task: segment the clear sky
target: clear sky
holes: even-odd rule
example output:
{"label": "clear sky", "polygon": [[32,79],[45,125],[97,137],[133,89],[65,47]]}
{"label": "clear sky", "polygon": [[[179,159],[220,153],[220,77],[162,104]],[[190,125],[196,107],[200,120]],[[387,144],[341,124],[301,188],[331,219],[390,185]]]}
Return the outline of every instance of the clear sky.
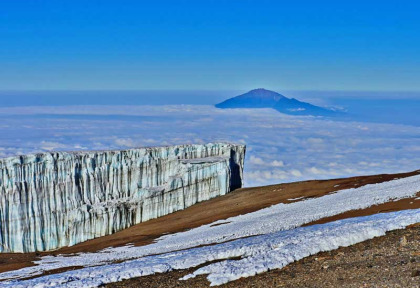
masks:
{"label": "clear sky", "polygon": [[187,1],[153,1],[33,0],[1,0],[0,5],[0,90],[51,89],[79,90],[92,89],[234,89],[243,90],[259,87],[273,89],[318,90],[395,90],[420,91],[420,1],[336,1],[269,1],[265,0]]}

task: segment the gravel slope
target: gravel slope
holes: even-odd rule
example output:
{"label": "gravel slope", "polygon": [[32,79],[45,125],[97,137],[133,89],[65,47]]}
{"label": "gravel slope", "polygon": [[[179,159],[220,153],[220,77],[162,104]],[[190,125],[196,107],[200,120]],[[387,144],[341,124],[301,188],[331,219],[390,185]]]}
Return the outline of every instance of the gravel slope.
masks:
{"label": "gravel slope", "polygon": [[[391,287],[420,288],[420,225],[406,229],[388,232],[386,236],[376,238],[348,247],[344,247],[333,251],[320,253],[303,259],[289,265],[282,269],[270,271],[257,276],[241,279],[218,287],[259,287],[263,288],[270,287]],[[177,280],[185,275],[192,273],[194,269],[177,271],[127,280],[121,282],[105,285],[109,288],[126,287],[175,288],[173,287],[209,287],[209,283],[204,275],[185,281]]]}

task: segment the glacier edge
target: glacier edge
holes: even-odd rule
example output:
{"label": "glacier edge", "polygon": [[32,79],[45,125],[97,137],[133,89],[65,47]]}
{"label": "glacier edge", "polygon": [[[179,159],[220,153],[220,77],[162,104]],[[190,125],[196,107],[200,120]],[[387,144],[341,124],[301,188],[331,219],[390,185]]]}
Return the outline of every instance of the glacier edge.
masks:
{"label": "glacier edge", "polygon": [[144,148],[114,151],[48,152],[0,159],[0,252],[25,252],[46,251],[72,245],[95,238],[111,234],[136,224],[181,210],[202,201],[225,194],[242,186],[245,146],[226,143],[211,143],[200,145],[195,144]]}

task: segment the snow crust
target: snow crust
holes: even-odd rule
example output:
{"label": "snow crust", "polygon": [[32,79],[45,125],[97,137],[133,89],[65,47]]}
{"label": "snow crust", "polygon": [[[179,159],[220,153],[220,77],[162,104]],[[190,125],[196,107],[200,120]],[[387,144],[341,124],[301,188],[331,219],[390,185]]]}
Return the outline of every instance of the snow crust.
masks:
{"label": "snow crust", "polygon": [[[420,209],[416,209],[341,220],[325,224],[304,227],[241,239],[225,243],[147,257],[121,263],[85,268],[23,281],[11,281],[0,283],[2,287],[94,287],[104,284],[157,273],[162,273],[177,269],[185,269],[198,266],[210,261],[219,261],[200,268],[193,273],[182,278],[184,280],[203,274],[208,274],[207,278],[212,286],[219,285],[244,277],[252,276],[272,269],[281,268],[292,262],[322,251],[327,251],[350,245],[385,234],[387,231],[404,228],[409,225],[420,222]],[[234,257],[240,257],[240,260],[228,260]]]}
{"label": "snow crust", "polygon": [[184,145],[112,151],[68,152],[56,152],[27,155],[0,159],[0,252],[24,252],[45,251],[76,244],[84,241],[113,233],[139,223],[183,209],[201,201],[225,194],[242,185],[242,175],[245,150],[245,146],[225,143],[212,143],[203,145]]}
{"label": "snow crust", "polygon": [[[355,188],[342,190],[335,193],[318,198],[287,204],[279,204],[251,213],[222,220],[184,232],[164,236],[158,239],[156,243],[139,247],[129,246],[110,248],[94,253],[84,253],[72,256],[54,256],[43,257],[34,263],[39,266],[28,267],[18,270],[1,273],[0,279],[24,278],[38,275],[45,271],[74,266],[81,266],[85,267],[99,265],[104,265],[118,261],[129,261],[123,263],[130,263],[131,259],[141,258],[135,261],[147,261],[154,259],[152,255],[170,253],[203,245],[215,244],[246,237],[273,233],[294,228],[318,219],[339,214],[350,210],[366,208],[370,206],[391,201],[414,196],[420,189],[420,175],[377,184],[373,184]],[[222,223],[226,224],[214,226]]]}

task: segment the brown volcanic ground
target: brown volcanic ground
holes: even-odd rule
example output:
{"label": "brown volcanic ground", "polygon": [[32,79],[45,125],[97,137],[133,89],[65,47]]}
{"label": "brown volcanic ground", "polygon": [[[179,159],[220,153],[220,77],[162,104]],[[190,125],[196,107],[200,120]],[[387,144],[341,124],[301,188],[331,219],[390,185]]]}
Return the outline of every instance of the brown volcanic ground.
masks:
{"label": "brown volcanic ground", "polygon": [[[0,273],[33,265],[32,261],[37,260],[40,256],[77,253],[78,252],[94,252],[109,247],[121,246],[130,243],[137,245],[144,245],[152,243],[155,239],[165,234],[183,231],[219,220],[255,211],[280,203],[289,203],[309,198],[320,197],[339,190],[358,187],[368,184],[379,183],[420,174],[420,170],[412,172],[397,174],[387,174],[328,180],[316,180],[274,185],[261,187],[243,188],[232,192],[224,196],[218,197],[195,205],[184,210],[136,225],[117,233],[88,241],[69,247],[65,247],[52,252],[30,253],[6,253],[0,254]],[[399,210],[420,208],[419,192],[416,197],[374,206],[361,210],[355,210],[307,224],[323,223],[339,219]]]}
{"label": "brown volcanic ground", "polygon": [[[277,269],[251,277],[239,279],[220,286],[222,288],[236,288],[251,287],[255,288],[282,287],[304,288],[311,287],[315,288],[356,287],[383,287],[420,288],[420,224],[403,230],[390,231],[385,236],[375,238],[347,247],[342,247],[336,250],[316,254],[290,264],[282,269]],[[130,279],[105,285],[109,288],[136,287],[161,288],[192,287],[210,287],[205,274],[185,281],[178,280],[184,276],[194,272],[196,268],[186,270],[179,270],[137,278]]]}

